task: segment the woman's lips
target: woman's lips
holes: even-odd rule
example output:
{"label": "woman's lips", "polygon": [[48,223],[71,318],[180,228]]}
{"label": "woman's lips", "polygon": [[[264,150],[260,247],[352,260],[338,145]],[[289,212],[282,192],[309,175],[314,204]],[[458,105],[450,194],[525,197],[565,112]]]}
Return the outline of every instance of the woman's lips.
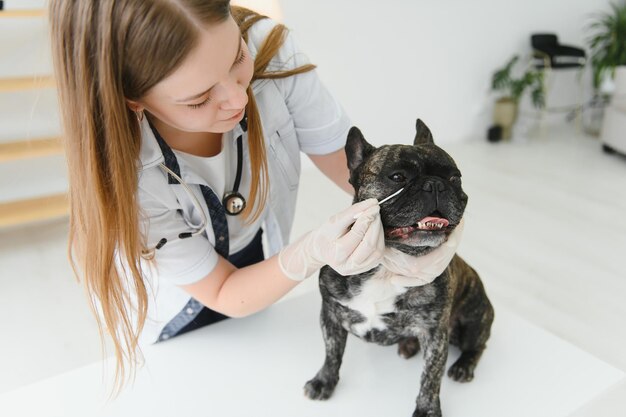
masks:
{"label": "woman's lips", "polygon": [[243,109],[231,117],[227,119],[223,120],[226,121],[231,121],[240,117],[241,117],[245,109]]}

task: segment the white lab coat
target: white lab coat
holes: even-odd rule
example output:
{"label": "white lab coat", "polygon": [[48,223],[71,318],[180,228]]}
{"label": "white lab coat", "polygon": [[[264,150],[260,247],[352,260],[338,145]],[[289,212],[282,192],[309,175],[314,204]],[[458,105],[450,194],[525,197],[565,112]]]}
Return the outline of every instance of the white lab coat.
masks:
{"label": "white lab coat", "polygon": [[[339,104],[321,83],[315,71],[282,79],[254,81],[252,87],[262,121],[267,153],[270,184],[269,196],[263,227],[268,243],[268,257],[276,253],[288,242],[293,221],[300,174],[300,152],[311,154],[327,154],[341,149],[345,144],[350,121]],[[148,290],[148,318],[140,338],[141,343],[154,343],[165,325],[183,309],[190,299],[189,295],[178,286],[195,282],[211,273],[219,258],[214,248],[215,237],[209,220],[206,232],[196,237],[171,242],[155,252],[156,268],[149,267],[147,263],[141,263]],[[142,229],[146,234],[149,248],[154,246],[163,237],[170,239],[199,225],[202,217],[194,205],[191,198],[180,184],[168,184],[166,175],[158,166],[165,159],[145,117],[142,123],[141,165],[139,169],[138,197],[142,215]],[[269,64],[268,71],[293,69],[310,61],[299,51],[290,34],[276,57]],[[208,219],[210,216],[198,184],[209,185],[178,157],[181,176],[198,198]],[[251,56],[255,58],[258,48],[275,23],[267,18],[255,24],[249,31],[248,45]],[[250,171],[246,133],[243,148],[244,170]],[[237,137],[242,131],[238,124],[231,137]],[[231,141],[223,146],[236,146],[235,141]],[[123,268],[124,261],[118,259],[118,267]]]}

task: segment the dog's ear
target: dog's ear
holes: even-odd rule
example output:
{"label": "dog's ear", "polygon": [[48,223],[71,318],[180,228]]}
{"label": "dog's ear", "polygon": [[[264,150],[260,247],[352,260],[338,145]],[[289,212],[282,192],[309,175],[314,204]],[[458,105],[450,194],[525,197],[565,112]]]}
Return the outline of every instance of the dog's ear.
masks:
{"label": "dog's ear", "polygon": [[433,137],[430,130],[426,125],[421,119],[417,119],[416,124],[416,135],[414,141],[414,145],[425,144],[430,143],[434,143]]}
{"label": "dog's ear", "polygon": [[362,163],[376,148],[367,142],[358,128],[354,126],[349,131],[345,148],[349,169],[352,174]]}

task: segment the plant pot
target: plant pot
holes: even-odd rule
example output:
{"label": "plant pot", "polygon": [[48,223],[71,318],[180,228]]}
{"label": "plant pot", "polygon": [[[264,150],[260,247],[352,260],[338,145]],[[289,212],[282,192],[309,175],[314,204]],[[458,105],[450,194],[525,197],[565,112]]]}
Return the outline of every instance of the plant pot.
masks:
{"label": "plant pot", "polygon": [[615,87],[610,104],[605,112],[602,128],[601,136],[603,144],[622,153],[626,153],[626,117],[626,66],[618,66],[615,71],[615,80],[614,78]]}
{"label": "plant pot", "polygon": [[626,65],[622,65],[615,68],[614,83],[614,91],[612,95],[611,101],[611,105],[619,108],[626,109]]}
{"label": "plant pot", "polygon": [[496,124],[502,127],[502,139],[511,139],[512,128],[517,118],[518,112],[518,106],[516,101],[509,97],[505,97],[497,100],[494,107],[494,111],[493,115],[495,124]]}

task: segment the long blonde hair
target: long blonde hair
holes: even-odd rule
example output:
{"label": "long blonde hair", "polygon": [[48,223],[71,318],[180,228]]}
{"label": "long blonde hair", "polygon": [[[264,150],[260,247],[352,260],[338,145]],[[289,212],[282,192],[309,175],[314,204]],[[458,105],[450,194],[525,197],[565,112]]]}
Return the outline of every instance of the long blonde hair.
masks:
{"label": "long blonde hair", "polygon": [[[146,243],[139,226],[141,213],[137,194],[139,158],[141,143],[140,129],[136,116],[127,106],[126,99],[135,100],[142,98],[156,84],[174,71],[199,42],[199,27],[224,21],[232,14],[247,42],[247,29],[264,17],[250,10],[230,5],[229,0],[129,0],[101,1],[49,0],[49,15],[52,53],[69,175],[70,223],[68,254],[77,279],[83,283],[92,310],[97,320],[104,354],[106,333],[111,339],[117,360],[112,394],[117,395],[143,359],[137,341],[146,320],[148,298],[140,261]],[[261,201],[256,207],[251,204],[244,213],[244,217],[254,219],[260,215],[266,202],[269,184],[262,125],[252,90],[249,86],[247,107],[252,179],[249,201]],[[316,66],[308,64],[290,71],[266,72],[266,68],[285,40],[287,29],[278,23],[268,35],[255,58],[253,79],[285,77],[312,70]],[[122,257],[127,270],[121,271],[115,266],[116,255]]]}

